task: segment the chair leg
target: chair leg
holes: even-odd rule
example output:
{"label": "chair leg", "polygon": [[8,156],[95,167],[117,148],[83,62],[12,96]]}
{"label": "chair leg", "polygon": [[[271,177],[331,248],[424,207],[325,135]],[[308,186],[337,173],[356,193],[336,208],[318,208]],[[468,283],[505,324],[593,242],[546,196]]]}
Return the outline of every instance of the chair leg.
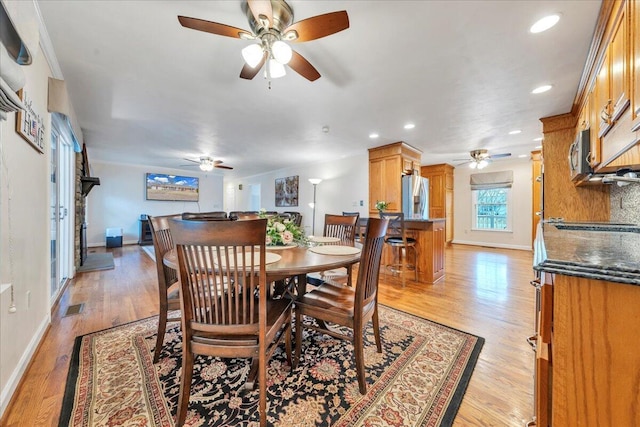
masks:
{"label": "chair leg", "polygon": [[159,360],[160,354],[162,350],[166,329],[167,321],[167,310],[163,310],[161,307],[159,318],[157,336],[154,354],[153,363],[157,363]]}
{"label": "chair leg", "polygon": [[358,378],[359,390],[362,395],[366,395],[366,389],[367,389],[364,365],[364,353],[363,346],[364,348],[363,328],[361,324],[354,324],[354,355],[356,364],[357,378]]}
{"label": "chair leg", "polygon": [[382,353],[382,348],[380,332],[379,325],[378,311],[377,302],[372,316],[372,320],[374,331],[374,335],[378,353]]}
{"label": "chair leg", "polygon": [[258,378],[259,386],[259,409],[260,427],[267,427],[266,408],[266,358],[264,353],[259,356],[259,380]]}
{"label": "chair leg", "polygon": [[176,427],[182,427],[186,420],[188,409],[193,369],[194,355],[188,350],[186,345],[183,345],[182,366],[182,373],[178,403]]}
{"label": "chair leg", "polygon": [[295,329],[296,327],[295,334],[295,353],[292,367],[295,369],[300,361],[301,354],[302,328],[302,316],[297,309],[295,315]]}
{"label": "chair leg", "polygon": [[291,319],[289,319],[288,324],[285,329],[284,333],[286,334],[285,339],[285,345],[287,357],[287,361],[291,367],[292,365],[293,367],[292,352],[292,347],[291,332],[292,334],[291,325]]}

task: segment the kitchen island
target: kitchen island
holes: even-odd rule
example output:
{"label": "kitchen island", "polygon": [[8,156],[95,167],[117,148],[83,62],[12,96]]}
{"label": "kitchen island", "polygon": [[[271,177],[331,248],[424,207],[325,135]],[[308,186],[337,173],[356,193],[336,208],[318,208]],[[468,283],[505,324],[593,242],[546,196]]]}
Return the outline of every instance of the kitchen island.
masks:
{"label": "kitchen island", "polygon": [[537,298],[536,333],[528,339],[536,353],[535,407],[537,426],[602,425],[614,426],[640,425],[640,411],[629,409],[640,407],[640,353],[636,348],[640,323],[640,227],[631,225],[594,223],[546,223],[539,226],[535,246],[534,269],[542,275],[535,285],[538,290]]}
{"label": "kitchen island", "polygon": [[[417,261],[418,277],[419,282],[431,284],[441,280],[445,274],[445,218],[435,218],[431,219],[405,219],[405,226],[407,233],[407,237],[415,238],[417,242],[416,246],[418,257]],[[390,274],[385,266],[392,263],[393,257],[393,249],[385,245],[382,256],[381,274]],[[404,273],[408,279],[413,279],[413,272],[409,271]],[[367,218],[360,218],[360,224],[366,226]]]}

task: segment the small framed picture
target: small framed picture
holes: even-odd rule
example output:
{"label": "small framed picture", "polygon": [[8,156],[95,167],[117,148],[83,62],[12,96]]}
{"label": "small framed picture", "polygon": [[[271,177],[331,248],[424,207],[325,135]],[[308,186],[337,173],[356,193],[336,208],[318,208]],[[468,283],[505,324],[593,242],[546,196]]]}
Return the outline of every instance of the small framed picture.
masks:
{"label": "small framed picture", "polygon": [[45,145],[45,136],[44,117],[35,110],[33,100],[28,96],[28,92],[23,88],[18,91],[17,94],[25,106],[25,110],[18,110],[16,114],[16,132],[24,139],[35,149],[40,153],[44,153]]}

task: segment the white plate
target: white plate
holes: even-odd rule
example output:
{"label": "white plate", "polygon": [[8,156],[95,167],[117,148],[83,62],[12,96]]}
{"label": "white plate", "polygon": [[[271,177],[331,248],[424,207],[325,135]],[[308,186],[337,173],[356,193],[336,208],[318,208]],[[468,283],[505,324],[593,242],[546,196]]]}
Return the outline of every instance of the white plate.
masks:
{"label": "white plate", "polygon": [[327,245],[325,246],[317,246],[309,248],[310,251],[321,254],[330,255],[351,255],[356,254],[361,252],[361,249],[356,247],[351,246],[333,245]]}
{"label": "white plate", "polygon": [[289,249],[297,247],[297,244],[293,243],[285,245],[267,245],[266,248],[268,250],[280,250]]}
{"label": "white plate", "polygon": [[317,243],[330,243],[339,242],[340,240],[339,238],[335,237],[315,236],[309,236],[309,241]]}

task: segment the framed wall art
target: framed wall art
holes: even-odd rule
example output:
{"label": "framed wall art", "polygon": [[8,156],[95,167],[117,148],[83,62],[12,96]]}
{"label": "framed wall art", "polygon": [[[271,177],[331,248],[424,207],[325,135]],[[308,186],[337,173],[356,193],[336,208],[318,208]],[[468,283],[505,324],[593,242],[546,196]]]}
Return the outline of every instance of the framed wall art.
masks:
{"label": "framed wall art", "polygon": [[180,201],[197,202],[199,199],[199,178],[195,177],[188,177],[164,174],[146,173],[146,200],[175,201]]}
{"label": "framed wall art", "polygon": [[275,207],[285,207],[298,206],[299,175],[275,179]]}
{"label": "framed wall art", "polygon": [[16,132],[39,152],[44,154],[45,144],[45,136],[44,117],[34,109],[34,102],[29,96],[28,92],[23,88],[16,93],[25,106],[25,110],[18,110],[16,113]]}

